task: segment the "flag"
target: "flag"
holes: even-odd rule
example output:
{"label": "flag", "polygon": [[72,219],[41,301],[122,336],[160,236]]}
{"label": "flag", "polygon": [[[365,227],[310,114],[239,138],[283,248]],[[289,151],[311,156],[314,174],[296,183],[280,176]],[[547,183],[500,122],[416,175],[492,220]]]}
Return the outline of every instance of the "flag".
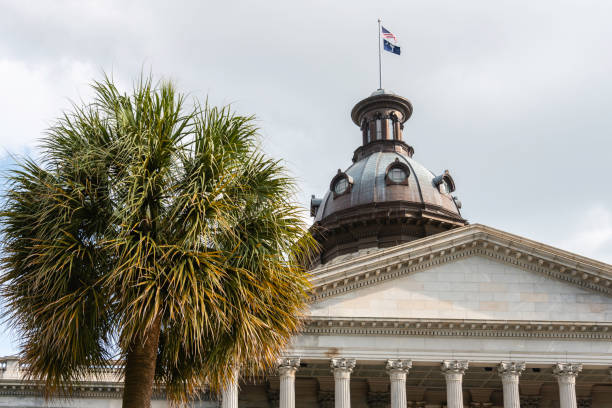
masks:
{"label": "flag", "polygon": [[383,38],[387,39],[391,39],[394,41],[392,42],[397,42],[397,39],[395,35],[383,27],[381,25],[382,30],[382,34]]}
{"label": "flag", "polygon": [[400,51],[400,46],[393,44],[389,41],[385,39],[383,39],[384,50],[391,52],[395,54],[400,55],[401,49]]}

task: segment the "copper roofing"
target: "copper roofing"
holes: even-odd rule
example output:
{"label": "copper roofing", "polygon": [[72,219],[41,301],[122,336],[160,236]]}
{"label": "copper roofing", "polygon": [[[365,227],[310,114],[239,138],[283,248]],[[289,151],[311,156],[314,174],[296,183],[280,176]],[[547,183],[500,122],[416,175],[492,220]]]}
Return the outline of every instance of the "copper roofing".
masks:
{"label": "copper roofing", "polygon": [[[460,212],[451,195],[446,193],[441,193],[434,183],[435,174],[413,159],[396,152],[385,152],[381,151],[369,155],[353,164],[344,172],[353,179],[353,185],[351,191],[346,194],[336,197],[329,190],[325,195],[316,214],[315,222],[321,221],[334,213],[353,207],[375,203],[403,201],[439,210],[442,214],[455,216],[460,218]],[[397,159],[408,166],[410,170],[407,185],[397,184],[387,185],[385,180],[386,168]]]}
{"label": "copper roofing", "polygon": [[459,211],[460,205],[451,194],[454,189],[454,181],[447,171],[434,174],[412,158],[414,149],[402,140],[403,125],[412,113],[412,105],[407,99],[389,92],[379,90],[356,104],[351,113],[352,121],[359,126],[362,134],[362,144],[354,152],[352,165],[344,171],[339,170],[331,179],[329,189],[322,199],[313,196],[311,203],[311,213],[315,218],[312,233],[321,246],[319,261],[325,263],[341,255],[361,251],[367,248],[383,248],[400,244],[455,228],[466,224]]}

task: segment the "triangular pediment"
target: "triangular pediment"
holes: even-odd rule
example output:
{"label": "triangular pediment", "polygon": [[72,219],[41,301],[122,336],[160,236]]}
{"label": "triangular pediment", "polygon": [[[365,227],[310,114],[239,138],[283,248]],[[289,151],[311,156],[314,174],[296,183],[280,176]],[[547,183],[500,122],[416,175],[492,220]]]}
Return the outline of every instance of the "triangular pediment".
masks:
{"label": "triangular pediment", "polygon": [[552,277],[537,271],[531,271],[491,257],[472,255],[413,271],[396,278],[383,281],[375,285],[366,286],[312,302],[310,310],[311,317],[348,319],[352,318],[450,320],[462,321],[471,320],[500,321],[557,321],[612,322],[612,297]]}
{"label": "triangular pediment", "polygon": [[[519,281],[529,276],[567,287],[586,293],[597,294],[606,297],[612,296],[612,266],[508,233],[478,224],[474,224],[394,247],[344,261],[321,266],[311,271],[313,288],[311,295],[311,301],[314,308],[329,298],[344,298],[348,292],[358,292],[382,290],[383,284],[396,285],[402,282],[409,282],[417,276],[422,276],[432,284],[437,282],[443,286],[456,281],[447,281],[432,279],[441,268],[456,270],[471,265],[475,269],[482,268],[486,259],[489,265],[502,265],[507,268],[505,279]],[[494,275],[488,276],[482,279],[496,279]]]}

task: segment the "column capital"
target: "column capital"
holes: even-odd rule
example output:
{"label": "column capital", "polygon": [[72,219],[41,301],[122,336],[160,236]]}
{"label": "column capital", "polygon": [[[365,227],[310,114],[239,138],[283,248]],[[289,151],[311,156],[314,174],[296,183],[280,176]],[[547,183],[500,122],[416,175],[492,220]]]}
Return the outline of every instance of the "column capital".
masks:
{"label": "column capital", "polygon": [[443,374],[459,374],[463,375],[468,368],[468,360],[444,360],[441,364],[441,370]]}
{"label": "column capital", "polygon": [[498,366],[498,372],[500,376],[520,376],[525,369],[526,365],[525,362],[506,362],[502,361]]}
{"label": "column capital", "polygon": [[388,359],[386,365],[386,369],[389,374],[399,372],[408,374],[410,368],[412,368],[412,360],[404,359]]}
{"label": "column capital", "polygon": [[331,367],[334,373],[341,372],[351,373],[356,364],[356,360],[349,358],[331,358]]}
{"label": "column capital", "polygon": [[300,357],[291,356],[289,357],[282,357],[278,359],[278,371],[280,375],[293,375],[297,370],[300,366]]}
{"label": "column capital", "polygon": [[553,371],[553,375],[557,377],[571,377],[575,378],[582,370],[582,364],[578,363],[557,363],[552,366]]}

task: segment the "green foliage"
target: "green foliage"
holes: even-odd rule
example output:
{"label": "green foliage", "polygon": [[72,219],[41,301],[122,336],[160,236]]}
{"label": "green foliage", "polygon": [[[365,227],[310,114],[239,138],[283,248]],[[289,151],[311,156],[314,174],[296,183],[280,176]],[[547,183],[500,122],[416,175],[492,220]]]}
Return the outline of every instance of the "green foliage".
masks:
{"label": "green foliage", "polygon": [[157,317],[162,319],[156,377],[175,401],[186,400],[206,383],[216,391],[230,378],[229,362],[240,366],[245,374],[258,374],[270,367],[297,329],[305,305],[308,280],[300,259],[314,246],[304,227],[299,208],[291,201],[294,185],[279,162],[266,158],[257,147],[257,131],[252,117],[237,116],[228,109],[196,104],[189,108],[170,83],[153,83],[150,77],[139,80],[130,95],[120,93],[108,76],[102,82],[94,82],[95,102],[85,106],[76,106],[56,122],[43,141],[41,163],[27,160],[11,173],[2,216],[3,248],[1,290],[7,304],[8,318],[21,334],[23,360],[33,378],[44,379],[48,394],[65,389],[66,385],[88,374],[91,367],[107,367],[115,363],[109,351],[118,343],[120,361],[126,357],[132,343],[145,335]]}

